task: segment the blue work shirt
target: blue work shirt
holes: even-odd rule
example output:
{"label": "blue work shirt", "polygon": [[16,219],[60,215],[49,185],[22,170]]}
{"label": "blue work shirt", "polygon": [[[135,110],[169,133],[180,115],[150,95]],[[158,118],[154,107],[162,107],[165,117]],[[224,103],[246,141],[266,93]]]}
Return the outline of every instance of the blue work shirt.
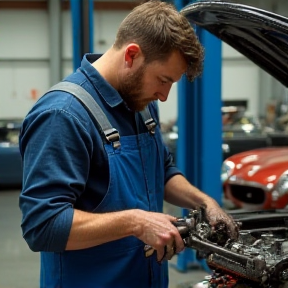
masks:
{"label": "blue work shirt", "polygon": [[[60,252],[65,250],[72,222],[74,208],[86,211],[92,211],[101,201],[105,195],[109,182],[109,170],[106,151],[103,147],[103,141],[90,115],[75,97],[68,93],[59,91],[49,93],[38,100],[24,120],[19,139],[20,151],[23,158],[23,186],[19,201],[23,216],[22,225],[23,235],[29,246],[34,251],[49,251]],[[129,110],[118,93],[97,71],[91,64],[101,56],[94,54],[86,54],[83,58],[80,69],[63,80],[79,84],[89,92],[105,113],[112,126],[118,130],[121,136],[134,135],[148,131],[141,118],[140,114]],[[165,148],[165,168],[165,183],[173,176],[181,173],[174,165],[169,151]],[[152,116],[159,123],[157,107],[154,102],[148,105]]]}

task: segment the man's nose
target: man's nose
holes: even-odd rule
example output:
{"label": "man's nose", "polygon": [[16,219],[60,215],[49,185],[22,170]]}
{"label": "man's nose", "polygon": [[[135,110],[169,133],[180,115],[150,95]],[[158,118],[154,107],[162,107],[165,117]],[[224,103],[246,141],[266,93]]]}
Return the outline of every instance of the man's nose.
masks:
{"label": "man's nose", "polygon": [[158,93],[158,98],[161,102],[165,102],[167,100],[172,84],[171,85],[167,85],[161,92],[162,93]]}
{"label": "man's nose", "polygon": [[165,102],[167,100],[168,96],[168,93],[165,97],[165,95],[161,93],[159,93],[158,92],[157,97],[161,102]]}

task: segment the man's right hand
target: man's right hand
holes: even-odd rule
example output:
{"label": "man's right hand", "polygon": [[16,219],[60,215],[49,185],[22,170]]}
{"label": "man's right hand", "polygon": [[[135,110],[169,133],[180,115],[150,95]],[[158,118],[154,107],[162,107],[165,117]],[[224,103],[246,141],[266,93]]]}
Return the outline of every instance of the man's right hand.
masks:
{"label": "man's right hand", "polygon": [[150,246],[157,251],[157,259],[160,263],[164,259],[171,259],[174,254],[181,252],[184,248],[184,244],[183,240],[180,235],[178,230],[172,222],[176,222],[177,218],[166,214],[153,212],[149,212],[141,210],[136,210],[134,219],[133,217],[134,231],[134,236],[141,240],[146,244]]}

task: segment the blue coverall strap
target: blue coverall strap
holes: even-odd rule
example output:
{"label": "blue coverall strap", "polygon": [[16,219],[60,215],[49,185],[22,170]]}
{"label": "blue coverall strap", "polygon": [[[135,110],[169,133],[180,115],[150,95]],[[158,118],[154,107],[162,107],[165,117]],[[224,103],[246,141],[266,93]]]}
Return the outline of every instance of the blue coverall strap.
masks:
{"label": "blue coverall strap", "polygon": [[155,129],[157,125],[155,121],[152,117],[148,107],[147,105],[146,108],[140,112],[140,113],[145,124],[147,128],[150,133],[150,134],[154,135],[155,133]]}
{"label": "blue coverall strap", "polygon": [[79,101],[91,114],[95,118],[96,122],[99,126],[100,132],[108,142],[112,143],[114,149],[118,149],[121,145],[120,140],[120,136],[119,131],[113,128],[111,124],[102,110],[98,104],[90,94],[84,88],[77,84],[72,82],[64,81],[65,82],[60,82],[53,86],[48,90],[46,94],[52,91],[62,91],[67,92],[71,94],[76,97]]}

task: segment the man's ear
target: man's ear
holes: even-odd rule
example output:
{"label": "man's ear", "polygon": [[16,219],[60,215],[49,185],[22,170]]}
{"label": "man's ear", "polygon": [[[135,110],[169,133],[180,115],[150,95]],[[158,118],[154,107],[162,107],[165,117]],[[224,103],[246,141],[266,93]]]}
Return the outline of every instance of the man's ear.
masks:
{"label": "man's ear", "polygon": [[128,45],[127,46],[125,50],[125,57],[124,55],[125,63],[125,67],[131,68],[133,64],[133,61],[140,56],[141,52],[141,50],[138,44],[132,43]]}

